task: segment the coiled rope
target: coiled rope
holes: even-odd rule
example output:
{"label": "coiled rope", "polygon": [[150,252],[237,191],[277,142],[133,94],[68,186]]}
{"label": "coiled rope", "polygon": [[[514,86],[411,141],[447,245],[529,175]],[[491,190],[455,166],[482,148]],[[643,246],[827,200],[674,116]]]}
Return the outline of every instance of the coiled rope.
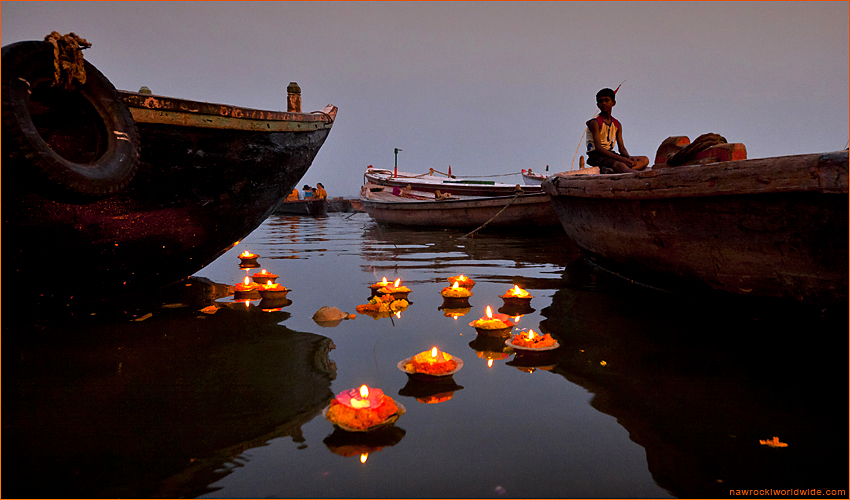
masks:
{"label": "coiled rope", "polygon": [[82,85],[86,84],[86,77],[84,61],[82,50],[91,47],[92,44],[72,32],[66,35],[54,31],[43,39],[53,45],[54,59],[54,85],[66,90],[73,90],[76,81]]}

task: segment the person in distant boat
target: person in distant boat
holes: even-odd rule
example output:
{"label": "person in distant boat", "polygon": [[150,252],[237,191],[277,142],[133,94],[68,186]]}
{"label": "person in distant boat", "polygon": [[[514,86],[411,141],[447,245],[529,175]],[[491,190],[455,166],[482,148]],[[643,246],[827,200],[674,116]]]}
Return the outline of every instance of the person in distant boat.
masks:
{"label": "person in distant boat", "polygon": [[322,183],[317,183],[316,196],[319,198],[323,199],[327,198],[327,193]]}
{"label": "person in distant boat", "polygon": [[304,199],[311,198],[313,195],[313,189],[309,185],[305,184],[302,189],[304,193]]}
{"label": "person in distant boat", "polygon": [[[645,169],[650,162],[647,156],[630,156],[624,144],[622,134],[622,124],[610,114],[615,104],[615,91],[609,88],[605,88],[596,93],[596,103],[600,111],[598,116],[586,122],[587,128],[586,140],[587,150],[587,165],[600,167],[600,173],[626,173]],[[613,151],[616,143],[619,154]]]}
{"label": "person in distant boat", "polygon": [[294,188],[290,194],[285,198],[285,201],[298,201],[300,198],[300,194],[298,189]]}

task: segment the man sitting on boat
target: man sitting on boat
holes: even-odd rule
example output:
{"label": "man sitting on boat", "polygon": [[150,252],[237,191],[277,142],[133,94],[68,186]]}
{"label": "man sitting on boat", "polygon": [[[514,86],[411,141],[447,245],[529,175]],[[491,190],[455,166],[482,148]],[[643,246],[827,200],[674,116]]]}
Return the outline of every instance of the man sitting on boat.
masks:
{"label": "man sitting on boat", "polygon": [[[600,112],[598,116],[586,122],[587,128],[586,142],[587,146],[587,164],[600,167],[600,173],[626,173],[645,169],[649,162],[648,156],[630,156],[625,147],[622,136],[622,127],[619,121],[611,116],[611,110],[616,103],[615,98],[616,91],[606,87],[596,94],[596,102]],[[614,152],[615,141],[618,147],[619,154]]]}

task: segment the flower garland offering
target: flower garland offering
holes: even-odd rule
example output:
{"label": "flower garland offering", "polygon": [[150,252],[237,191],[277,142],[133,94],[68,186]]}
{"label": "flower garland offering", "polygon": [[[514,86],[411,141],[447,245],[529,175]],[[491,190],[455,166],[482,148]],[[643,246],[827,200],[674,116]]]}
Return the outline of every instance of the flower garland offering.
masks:
{"label": "flower garland offering", "polygon": [[383,295],[377,295],[369,299],[369,303],[356,306],[356,311],[361,314],[366,313],[393,312],[405,310],[409,305],[409,301],[402,299],[396,299],[392,294],[385,294]]}
{"label": "flower garland offering", "polygon": [[470,289],[459,286],[459,282],[455,281],[451,287],[444,287],[440,293],[442,297],[447,298],[460,298],[464,299],[468,298],[473,295]]}
{"label": "flower garland offering", "polygon": [[458,367],[458,363],[453,358],[450,354],[440,351],[434,346],[432,349],[421,352],[412,357],[404,366],[408,371],[431,375],[442,375],[453,371]]}
{"label": "flower garland offering", "polygon": [[460,286],[468,289],[472,289],[475,285],[475,281],[461,274],[461,275],[449,277],[448,280],[452,285],[457,282]]}
{"label": "flower garland offering", "polygon": [[332,423],[357,430],[364,431],[384,422],[400,410],[392,398],[384,394],[381,389],[373,388],[364,385],[357,389],[349,389],[338,394],[331,402],[325,417]]}
{"label": "flower garland offering", "polygon": [[515,347],[523,347],[535,349],[536,348],[545,348],[554,346],[558,343],[548,334],[536,334],[532,329],[527,332],[522,332],[512,337],[511,342]]}
{"label": "flower garland offering", "polygon": [[273,283],[278,277],[278,275],[272,273],[268,273],[266,269],[262,269],[262,271],[258,273],[254,273],[252,276],[253,282],[260,284],[265,284],[271,282]]}

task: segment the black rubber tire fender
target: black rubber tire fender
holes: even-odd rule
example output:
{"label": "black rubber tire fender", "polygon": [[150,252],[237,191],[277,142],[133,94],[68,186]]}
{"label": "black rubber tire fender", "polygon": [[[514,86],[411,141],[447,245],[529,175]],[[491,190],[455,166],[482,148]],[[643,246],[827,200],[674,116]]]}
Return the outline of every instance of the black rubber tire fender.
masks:
{"label": "black rubber tire fender", "polygon": [[138,134],[131,113],[118,92],[108,79],[86,60],[86,84],[76,86],[74,92],[94,110],[94,119],[99,130],[97,157],[84,163],[78,163],[63,156],[52,148],[37,129],[30,111],[30,98],[36,85],[48,86],[53,79],[53,46],[48,42],[24,41],[2,47],[2,123],[6,156],[18,160],[37,170],[36,175],[65,190],[86,195],[102,196],[118,192],[129,184],[138,170],[140,145]]}

